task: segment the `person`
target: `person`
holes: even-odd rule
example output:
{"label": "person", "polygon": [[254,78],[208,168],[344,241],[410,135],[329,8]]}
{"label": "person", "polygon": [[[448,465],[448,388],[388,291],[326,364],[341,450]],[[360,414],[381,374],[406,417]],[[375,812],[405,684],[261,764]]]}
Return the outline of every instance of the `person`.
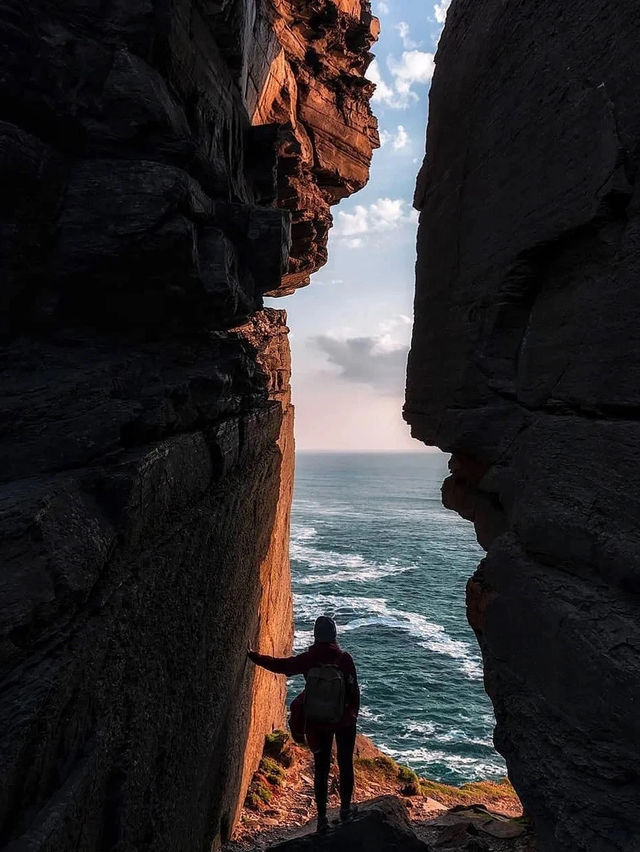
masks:
{"label": "person", "polygon": [[314,687],[312,682],[320,669],[320,677],[326,676],[341,680],[344,685],[344,696],[337,721],[323,722],[307,718],[305,728],[306,738],[314,756],[314,793],[318,816],[317,830],[324,833],[329,827],[327,815],[328,786],[333,740],[335,735],[340,781],[340,817],[343,822],[351,821],[356,811],[351,802],[354,784],[353,756],[356,738],[356,726],[360,705],[360,695],[355,664],[350,654],[338,647],[335,621],[329,617],[319,616],[314,625],[314,643],[307,651],[291,657],[281,658],[260,654],[249,648],[248,656],[254,663],[272,672],[291,676],[301,674],[305,676],[306,686],[304,696],[308,717],[310,713],[311,693]]}

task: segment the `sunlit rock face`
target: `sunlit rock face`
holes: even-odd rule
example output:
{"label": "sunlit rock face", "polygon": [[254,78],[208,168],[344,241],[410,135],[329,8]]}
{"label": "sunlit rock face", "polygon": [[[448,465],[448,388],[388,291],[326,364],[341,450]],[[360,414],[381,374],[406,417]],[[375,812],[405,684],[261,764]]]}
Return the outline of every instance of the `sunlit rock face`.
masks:
{"label": "sunlit rock face", "polygon": [[637,48],[640,28],[636,4],[628,0],[612,5],[596,2],[519,4],[454,0],[439,49],[432,91],[426,159],[418,180],[415,204],[421,209],[414,333],[409,365],[406,415],[416,438],[453,453],[452,475],[443,489],[444,503],[473,521],[487,555],[468,587],[468,613],[484,653],[486,686],[497,712],[496,745],[507,758],[511,779],[535,824],[543,850],[631,850],[640,848],[640,752],[640,525],[640,325],[640,222],[636,184],[640,135],[640,60]]}
{"label": "sunlit rock face", "polygon": [[281,127],[279,135],[280,166],[278,177],[278,205],[292,214],[292,241],[288,270],[274,294],[281,295],[308,284],[310,274],[327,262],[327,240],[332,221],[330,206],[363,187],[368,179],[372,150],[379,145],[376,119],[372,115],[369,104],[375,86],[363,76],[373,57],[369,49],[379,33],[378,20],[372,16],[369,4],[356,0],[311,0],[305,3],[289,0],[273,0],[273,7],[266,15],[272,22],[278,45],[267,71],[263,88],[253,107],[253,122],[261,123],[277,122]]}
{"label": "sunlit rock face", "polygon": [[[329,203],[364,183],[376,131],[366,103],[372,87],[361,80],[375,26],[366,3],[281,4],[181,0],[5,2],[0,10],[0,215],[1,313],[0,540],[0,847],[18,850],[207,850],[230,832],[268,730],[283,724],[284,682],[245,664],[248,643],[270,653],[287,654],[293,641],[288,544],[293,468],[293,425],[286,318],[282,311],[263,310],[263,293],[291,290],[290,271],[310,273],[323,259]],[[303,113],[331,91],[329,130],[312,136]],[[272,65],[284,64],[297,107],[281,117],[282,88],[271,88]],[[316,69],[313,44],[350,45],[344,60]],[[340,123],[355,128],[353,142]],[[310,235],[295,229],[304,218]],[[311,150],[299,147],[306,131]]]}

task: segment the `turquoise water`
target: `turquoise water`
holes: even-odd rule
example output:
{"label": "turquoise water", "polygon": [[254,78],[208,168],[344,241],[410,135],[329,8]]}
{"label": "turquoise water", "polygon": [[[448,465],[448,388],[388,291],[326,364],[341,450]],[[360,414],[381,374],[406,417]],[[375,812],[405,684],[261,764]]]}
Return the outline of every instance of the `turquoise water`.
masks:
{"label": "turquoise water", "polygon": [[[492,745],[493,713],[483,688],[481,656],[465,615],[465,584],[482,556],[471,525],[441,506],[440,487],[447,473],[447,456],[427,454],[297,454],[292,526],[291,552],[297,651],[311,644],[313,622],[318,614],[329,614],[337,621],[340,644],[355,657],[362,690],[361,730],[392,756],[433,779],[458,784],[472,780],[501,778],[507,769]],[[302,687],[297,678],[290,684],[290,698]]]}

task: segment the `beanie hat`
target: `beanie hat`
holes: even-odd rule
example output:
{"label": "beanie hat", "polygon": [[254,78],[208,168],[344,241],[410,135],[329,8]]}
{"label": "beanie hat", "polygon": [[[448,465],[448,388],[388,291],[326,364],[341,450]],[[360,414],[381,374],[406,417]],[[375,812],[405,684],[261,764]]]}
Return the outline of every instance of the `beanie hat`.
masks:
{"label": "beanie hat", "polygon": [[314,627],[314,637],[316,642],[323,643],[330,643],[335,642],[337,633],[335,621],[327,616],[321,616],[317,618]]}

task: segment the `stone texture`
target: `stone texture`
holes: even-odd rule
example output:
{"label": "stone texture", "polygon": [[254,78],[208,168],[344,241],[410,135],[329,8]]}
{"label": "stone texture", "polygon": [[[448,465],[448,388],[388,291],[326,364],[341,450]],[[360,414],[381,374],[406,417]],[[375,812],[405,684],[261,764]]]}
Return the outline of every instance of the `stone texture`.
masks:
{"label": "stone texture", "polygon": [[[260,755],[265,731],[283,723],[283,684],[257,680],[243,658],[247,643],[261,641],[281,653],[289,650],[292,636],[287,540],[293,467],[292,408],[268,397],[254,351],[238,334],[229,333],[210,343],[115,346],[114,338],[37,343],[19,341],[5,349],[8,435],[3,435],[7,459],[0,488],[3,572],[0,656],[2,667],[2,772],[0,820],[7,849],[203,848],[230,828],[245,781]],[[268,320],[276,326],[283,321],[276,311]]]}
{"label": "stone texture", "polygon": [[638,23],[635,4],[625,0],[614,7],[592,0],[571,4],[454,0],[437,54],[425,163],[418,179],[415,204],[421,209],[414,332],[409,364],[406,415],[416,438],[453,453],[452,472],[443,489],[444,502],[472,521],[488,554],[468,586],[468,613],[483,650],[486,686],[497,712],[496,745],[507,758],[510,777],[535,825],[541,850],[630,851],[639,847],[640,639],[638,611],[640,537],[636,518],[640,517],[639,292],[636,285],[640,264],[637,174],[640,137]]}
{"label": "stone texture", "polygon": [[[245,664],[248,643],[286,655],[293,641],[288,546],[293,469],[293,421],[286,316],[262,306],[264,293],[290,291],[282,282],[293,266],[309,273],[322,261],[328,204],[363,184],[376,135],[367,102],[372,87],[361,80],[375,27],[367,2],[310,1],[293,5],[222,0],[64,0],[6,1],[0,9],[0,522],[0,846],[9,850],[208,850],[227,837],[261,754],[265,732],[284,724],[284,683]],[[309,67],[284,56],[294,35],[306,58],[318,43],[350,44],[347,58],[310,79]],[[296,107],[282,128],[269,70],[278,56],[299,83]],[[304,153],[296,147],[316,99],[326,98],[332,128]],[[310,237],[292,237],[291,217],[305,217]],[[305,173],[292,196],[286,175]]]}
{"label": "stone texture", "polygon": [[326,262],[328,233],[332,223],[330,206],[364,186],[368,179],[372,150],[379,146],[377,122],[370,112],[369,101],[375,87],[363,76],[372,58],[369,49],[379,33],[378,20],[371,15],[370,4],[359,0],[301,3],[284,0],[274,0],[272,11],[267,8],[279,46],[266,72],[265,83],[254,107],[253,121],[260,124],[276,122],[282,126],[279,144],[278,196],[279,206],[292,213],[292,241],[288,271],[273,295],[282,295],[309,283],[309,275]]}
{"label": "stone texture", "polygon": [[405,852],[426,852],[430,847],[419,840],[413,830],[406,810],[400,799],[392,796],[384,796],[360,805],[358,813],[352,822],[332,828],[325,834],[307,833],[270,847],[273,852],[305,852],[305,850],[331,850],[338,852],[388,852],[401,849]]}

